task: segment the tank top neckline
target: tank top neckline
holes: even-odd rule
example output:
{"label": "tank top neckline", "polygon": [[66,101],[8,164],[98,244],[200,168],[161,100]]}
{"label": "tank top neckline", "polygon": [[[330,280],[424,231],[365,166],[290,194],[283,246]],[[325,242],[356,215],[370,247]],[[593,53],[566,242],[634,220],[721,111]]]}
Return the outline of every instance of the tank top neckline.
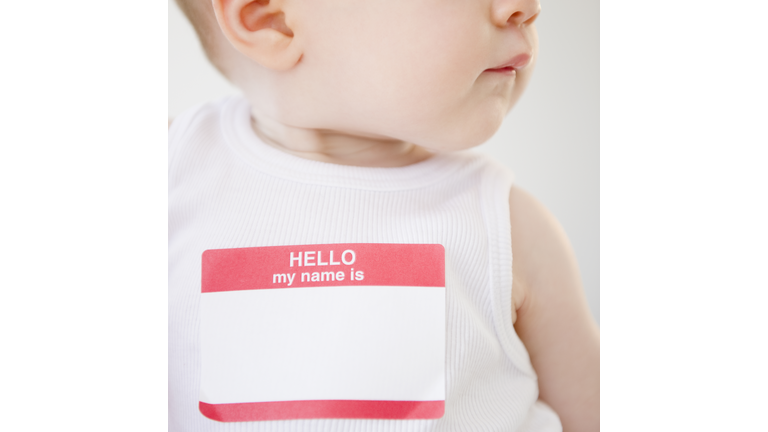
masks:
{"label": "tank top neckline", "polygon": [[252,129],[250,123],[250,105],[242,95],[223,100],[222,105],[220,122],[225,140],[232,150],[245,162],[260,171],[273,176],[293,181],[318,185],[368,190],[389,191],[413,189],[425,187],[446,179],[459,169],[468,157],[472,158],[471,152],[453,153],[437,153],[423,161],[402,167],[389,167],[385,168],[349,166],[305,159],[279,150],[263,142]]}

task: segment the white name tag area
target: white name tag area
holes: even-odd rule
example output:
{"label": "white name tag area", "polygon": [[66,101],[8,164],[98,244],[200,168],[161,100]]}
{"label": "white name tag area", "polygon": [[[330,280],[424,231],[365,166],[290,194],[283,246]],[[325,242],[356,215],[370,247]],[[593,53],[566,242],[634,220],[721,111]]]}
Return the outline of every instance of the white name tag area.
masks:
{"label": "white name tag area", "polygon": [[439,245],[388,244],[332,244],[209,250],[204,252],[202,269],[201,326],[202,370],[199,411],[208,418],[224,422],[324,418],[423,419],[441,418],[444,412],[445,388],[445,282],[444,249]]}

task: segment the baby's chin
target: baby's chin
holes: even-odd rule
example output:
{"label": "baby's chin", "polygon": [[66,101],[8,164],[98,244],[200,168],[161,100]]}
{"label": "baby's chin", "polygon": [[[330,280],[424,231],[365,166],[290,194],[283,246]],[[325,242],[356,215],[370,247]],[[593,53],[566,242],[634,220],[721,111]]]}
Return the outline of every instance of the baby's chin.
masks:
{"label": "baby's chin", "polygon": [[438,131],[416,138],[411,141],[424,148],[437,152],[450,152],[464,150],[479,146],[489,140],[499,129],[505,116],[500,113],[497,115],[491,115],[472,121],[467,121],[458,123],[442,128]]}

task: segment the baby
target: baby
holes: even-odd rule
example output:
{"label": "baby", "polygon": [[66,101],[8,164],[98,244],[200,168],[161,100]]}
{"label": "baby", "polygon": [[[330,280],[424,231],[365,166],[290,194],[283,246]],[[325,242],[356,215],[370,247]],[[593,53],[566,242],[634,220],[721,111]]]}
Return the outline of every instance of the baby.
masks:
{"label": "baby", "polygon": [[599,335],[584,299],[574,255],[558,223],[539,202],[513,185],[506,170],[468,149],[482,144],[494,134],[529,82],[537,54],[536,20],[541,8],[536,0],[177,0],[196,30],[210,60],[244,95],[197,107],[178,116],[169,128],[169,426],[170,430],[413,431],[592,431],[599,430]]}

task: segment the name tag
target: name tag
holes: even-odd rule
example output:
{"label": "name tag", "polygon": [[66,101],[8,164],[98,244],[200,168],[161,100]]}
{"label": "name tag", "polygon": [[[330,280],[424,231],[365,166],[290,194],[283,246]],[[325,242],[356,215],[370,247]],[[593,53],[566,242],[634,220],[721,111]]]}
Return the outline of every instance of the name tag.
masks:
{"label": "name tag", "polygon": [[221,422],[329,418],[368,419],[435,419],[443,416],[445,401],[445,278],[444,247],[434,244],[369,244],[365,243],[266,247],[206,250],[202,257],[201,333],[202,367],[199,409],[204,416]]}

